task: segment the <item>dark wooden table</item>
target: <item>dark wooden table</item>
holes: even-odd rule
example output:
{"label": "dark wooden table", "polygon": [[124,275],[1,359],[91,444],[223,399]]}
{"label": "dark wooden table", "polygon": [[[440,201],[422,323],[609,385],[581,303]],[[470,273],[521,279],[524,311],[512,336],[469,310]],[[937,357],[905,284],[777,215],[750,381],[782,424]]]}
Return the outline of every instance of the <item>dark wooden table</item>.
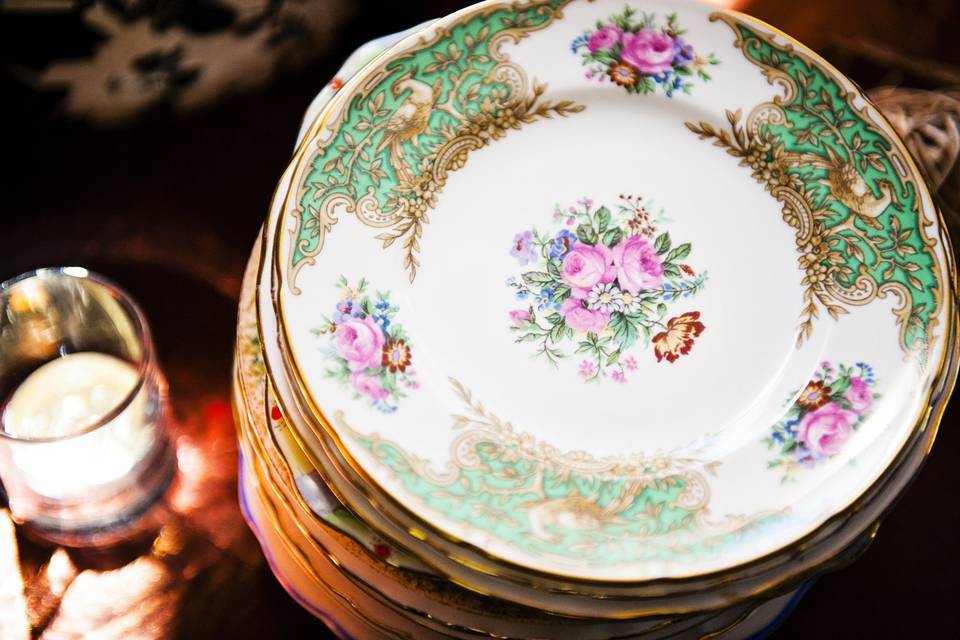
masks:
{"label": "dark wooden table", "polygon": [[[368,39],[455,9],[462,2],[402,2],[356,14],[339,32],[331,52],[293,76],[279,77],[269,88],[187,116],[162,111],[123,128],[100,130],[52,116],[21,95],[9,105],[2,135],[4,159],[13,164],[0,175],[4,204],[0,214],[0,279],[43,265],[81,264],[116,279],[141,302],[153,326],[160,358],[170,377],[177,419],[195,456],[212,472],[196,531],[219,531],[207,539],[174,540],[159,574],[165,588],[138,601],[122,598],[124,583],[142,579],[122,561],[98,574],[117,579],[78,583],[77,572],[93,565],[85,558],[67,559],[20,537],[19,560],[31,600],[34,637],[84,637],[83,629],[96,627],[109,638],[324,638],[333,636],[285,595],[267,570],[235,507],[235,463],[228,404],[228,389],[236,299],[243,263],[266,211],[275,181],[287,162],[302,113],[312,96],[337,68],[340,58]],[[958,573],[960,514],[960,434],[953,428],[960,406],[950,406],[930,461],[881,528],[876,542],[854,566],[820,579],[775,638],[954,638],[960,625]],[[947,27],[958,13],[951,3],[881,2],[869,5],[853,1],[792,3],[757,0],[750,11],[817,47],[865,87],[893,81],[931,88],[960,66],[960,42]],[[845,33],[882,41],[896,54],[938,60],[938,75],[924,74],[924,66],[901,68],[853,45]],[[54,569],[69,574],[78,590],[118,589],[117,599],[89,599],[90,613],[84,614],[82,595],[62,599],[42,577]],[[5,586],[16,576],[0,575]]]}

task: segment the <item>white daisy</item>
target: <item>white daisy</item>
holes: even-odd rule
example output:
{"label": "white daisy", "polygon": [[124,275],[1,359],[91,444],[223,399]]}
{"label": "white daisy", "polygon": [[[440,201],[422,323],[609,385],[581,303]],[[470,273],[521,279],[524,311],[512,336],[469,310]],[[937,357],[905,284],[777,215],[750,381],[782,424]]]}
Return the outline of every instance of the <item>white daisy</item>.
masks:
{"label": "white daisy", "polygon": [[638,296],[627,291],[623,291],[621,294],[621,299],[622,311],[626,313],[638,310],[640,306]]}
{"label": "white daisy", "polygon": [[617,286],[613,283],[597,284],[592,288],[587,297],[587,304],[589,309],[603,311],[609,313],[623,310],[623,294]]}

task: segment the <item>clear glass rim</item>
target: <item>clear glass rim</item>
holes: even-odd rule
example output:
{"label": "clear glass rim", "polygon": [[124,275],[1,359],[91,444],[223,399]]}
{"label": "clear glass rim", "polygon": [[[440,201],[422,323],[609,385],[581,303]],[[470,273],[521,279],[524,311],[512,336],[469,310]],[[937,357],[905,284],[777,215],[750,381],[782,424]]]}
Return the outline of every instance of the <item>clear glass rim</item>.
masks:
{"label": "clear glass rim", "polygon": [[153,360],[153,349],[149,326],[141,310],[126,291],[107,277],[78,266],[43,267],[23,273],[0,283],[0,294],[5,294],[24,282],[34,278],[50,277],[59,278],[70,278],[87,281],[104,290],[118,303],[129,319],[141,348],[141,353],[137,367],[137,380],[134,386],[116,406],[100,418],[81,429],[66,435],[33,438],[13,435],[5,431],[2,425],[2,413],[0,413],[0,441],[4,440],[24,444],[40,444],[67,441],[91,433],[110,423],[126,410],[143,388],[148,370]]}

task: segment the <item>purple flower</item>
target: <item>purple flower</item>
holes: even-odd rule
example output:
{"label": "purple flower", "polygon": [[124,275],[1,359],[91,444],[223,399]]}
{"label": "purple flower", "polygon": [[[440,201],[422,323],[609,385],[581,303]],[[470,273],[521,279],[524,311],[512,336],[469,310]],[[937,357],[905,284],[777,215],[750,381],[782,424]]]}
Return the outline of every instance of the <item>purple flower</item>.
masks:
{"label": "purple flower", "polygon": [[521,265],[527,265],[537,260],[537,253],[533,245],[533,235],[532,231],[526,231],[515,235],[512,248],[510,252],[512,256],[516,257]]}
{"label": "purple flower", "polygon": [[622,31],[618,28],[613,26],[604,26],[589,36],[587,43],[588,49],[591,53],[601,49],[611,49],[620,42],[623,35]]}
{"label": "purple flower", "polygon": [[674,42],[674,56],[672,64],[676,66],[682,66],[694,59],[694,53],[693,46],[686,43],[678,37]]}
{"label": "purple flower", "polygon": [[797,463],[807,468],[813,468],[816,463],[816,459],[812,453],[803,447],[797,447],[795,450],[795,456]]}
{"label": "purple flower", "polygon": [[362,312],[358,305],[354,304],[353,300],[345,300],[337,303],[336,308],[337,311],[334,315],[334,321],[338,323],[342,323],[351,318],[359,318]]}

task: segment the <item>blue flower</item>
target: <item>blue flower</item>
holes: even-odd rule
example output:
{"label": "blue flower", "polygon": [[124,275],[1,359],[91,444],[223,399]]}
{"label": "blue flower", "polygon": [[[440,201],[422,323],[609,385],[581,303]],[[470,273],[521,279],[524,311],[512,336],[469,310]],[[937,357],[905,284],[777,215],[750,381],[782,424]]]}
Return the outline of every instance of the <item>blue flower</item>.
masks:
{"label": "blue flower", "polygon": [[389,300],[382,299],[375,302],[375,308],[382,311],[385,311],[390,308],[390,304]]}
{"label": "blue flower", "polygon": [[392,406],[380,400],[374,402],[372,406],[377,410],[385,414],[390,414],[394,413],[398,410],[398,406]]}
{"label": "blue flower", "polygon": [[782,433],[778,431],[774,431],[772,434],[772,439],[776,442],[781,444],[785,442],[785,438],[783,434]]}
{"label": "blue flower", "polygon": [[671,79],[668,72],[667,76],[664,80],[665,93],[667,97],[672,97],[675,91],[680,90],[683,85],[683,81],[680,76],[676,76]]}
{"label": "blue flower", "polygon": [[572,249],[576,242],[576,235],[567,229],[562,229],[557,235],[550,246],[549,255],[551,259],[563,259],[568,252]]}
{"label": "blue flower", "polygon": [[372,318],[381,328],[385,332],[391,323],[389,319],[385,313],[378,314],[373,314]]}
{"label": "blue flower", "polygon": [[537,298],[538,309],[542,311],[548,308],[556,306],[554,299],[554,291],[550,288],[543,288]]}
{"label": "blue flower", "polygon": [[520,300],[525,300],[529,297],[529,292],[526,290],[518,290],[516,294],[517,299]]}
{"label": "blue flower", "polygon": [[571,52],[576,53],[580,47],[584,46],[588,43],[588,39],[587,35],[583,34],[576,37],[571,43]]}
{"label": "blue flower", "polygon": [[651,76],[656,83],[661,84],[669,84],[672,75],[670,71],[664,71],[664,72]]}
{"label": "blue flower", "polygon": [[798,419],[791,419],[785,423],[783,428],[786,433],[792,437],[796,437],[799,421]]}

